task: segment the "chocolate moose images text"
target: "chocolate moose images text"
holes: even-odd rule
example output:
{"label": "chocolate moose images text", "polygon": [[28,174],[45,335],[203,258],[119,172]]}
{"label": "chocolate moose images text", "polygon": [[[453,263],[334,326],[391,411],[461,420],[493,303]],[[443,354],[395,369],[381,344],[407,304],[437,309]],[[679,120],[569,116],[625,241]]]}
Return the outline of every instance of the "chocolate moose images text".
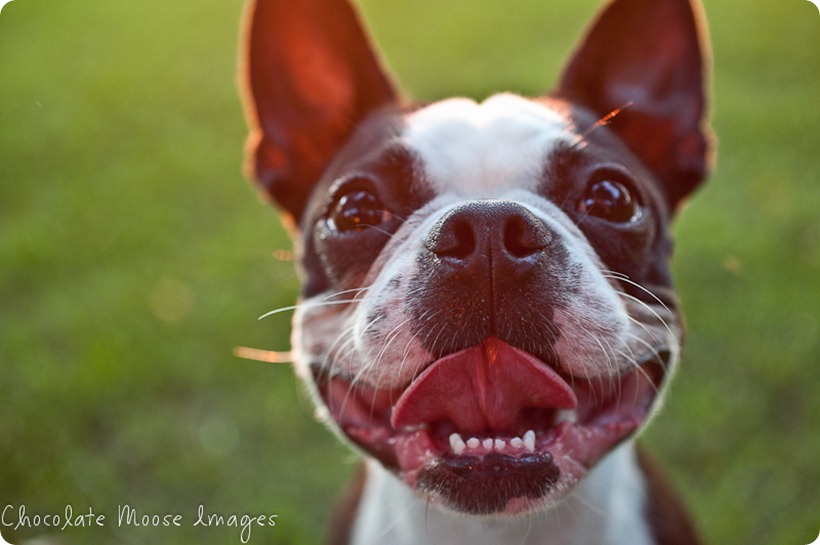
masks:
{"label": "chocolate moose images text", "polygon": [[255,528],[272,528],[276,526],[278,514],[239,514],[235,513],[225,514],[211,512],[201,503],[195,511],[187,515],[180,513],[148,513],[128,504],[121,504],[116,506],[116,515],[112,517],[89,506],[84,510],[80,510],[69,504],[60,512],[39,513],[29,511],[26,505],[15,505],[9,504],[4,506],[0,515],[0,525],[4,528],[16,531],[28,528],[39,528],[54,531],[64,531],[70,528],[101,528],[111,525],[120,528],[130,527],[181,528],[186,526],[216,528],[222,527],[235,528],[240,531],[239,538],[242,544],[249,543]]}

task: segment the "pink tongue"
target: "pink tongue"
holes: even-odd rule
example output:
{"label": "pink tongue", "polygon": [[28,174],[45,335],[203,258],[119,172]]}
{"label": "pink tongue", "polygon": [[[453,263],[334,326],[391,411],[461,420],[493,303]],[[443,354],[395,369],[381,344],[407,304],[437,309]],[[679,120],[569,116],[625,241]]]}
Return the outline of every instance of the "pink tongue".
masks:
{"label": "pink tongue", "polygon": [[577,405],[577,399],[571,388],[558,374],[542,361],[491,336],[479,345],[447,356],[435,362],[418,376],[396,402],[390,423],[395,429],[445,419],[454,423],[460,432],[477,432],[489,430],[503,430],[516,431],[514,427],[522,410],[526,408],[554,408],[571,409]]}

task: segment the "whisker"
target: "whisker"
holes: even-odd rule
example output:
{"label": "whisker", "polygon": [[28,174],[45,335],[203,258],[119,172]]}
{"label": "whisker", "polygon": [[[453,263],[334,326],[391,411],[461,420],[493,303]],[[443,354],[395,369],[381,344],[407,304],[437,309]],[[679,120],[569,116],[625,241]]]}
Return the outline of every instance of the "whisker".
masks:
{"label": "whisker", "polygon": [[[670,325],[649,305],[637,298],[628,294],[621,294],[624,298],[628,299],[641,306],[654,317],[658,321],[662,328],[666,330],[671,339],[675,349],[679,349],[679,344],[677,336]],[[642,324],[644,322],[638,322]]]}
{"label": "whisker", "polygon": [[[346,357],[352,358],[353,350],[353,346],[355,342],[354,331],[355,326],[351,325],[344,329],[329,346],[327,350],[327,360],[330,364],[327,371],[330,376],[335,376],[336,368],[341,366],[342,360]],[[345,356],[346,353],[351,355]]]}
{"label": "whisker", "polygon": [[[412,318],[407,318],[406,320],[398,324],[386,335],[386,339],[384,344],[376,357],[372,359],[373,363],[367,367],[367,371],[364,377],[365,382],[366,381],[370,372],[379,366],[390,346],[403,332],[403,328],[408,322],[412,321]],[[373,382],[373,387],[378,390],[381,385],[378,380]],[[371,403],[371,417],[376,407]],[[373,403],[375,403],[375,399],[372,399]]]}
{"label": "whisker", "polygon": [[632,280],[625,274],[615,271],[602,271],[604,277],[607,278],[623,282],[632,286],[647,294],[662,307],[667,311],[671,312],[667,305],[650,290],[638,283]]}
{"label": "whisker", "polygon": [[348,299],[336,301],[320,301],[322,302],[309,301],[295,305],[283,307],[270,311],[260,316],[257,320],[261,320],[280,313],[297,310],[301,308],[334,306],[360,302],[356,297],[351,299]]}
{"label": "whisker", "polygon": [[293,355],[292,351],[272,351],[241,346],[238,346],[233,349],[233,355],[238,358],[267,363],[272,363],[276,364],[293,362]]}
{"label": "whisker", "polygon": [[629,101],[622,106],[613,110],[598,120],[593,124],[576,136],[575,140],[573,143],[573,147],[578,147],[585,143],[586,138],[594,131],[611,123],[614,118],[619,115],[625,110],[633,105],[635,102]]}
{"label": "whisker", "polygon": [[292,250],[284,249],[277,249],[272,254],[274,259],[278,261],[289,262],[294,261],[294,253]]}
{"label": "whisker", "polygon": [[[367,376],[373,368],[373,364],[369,364],[357,372],[350,382],[350,384],[343,400],[342,401],[340,409],[343,410],[354,393],[354,390],[359,383],[366,382]],[[346,344],[355,345],[356,341],[361,339],[366,332],[382,318],[377,316],[367,324],[365,326],[359,334],[355,338],[352,334],[354,331],[354,326],[351,326],[347,331],[351,334],[345,340]],[[352,359],[354,351],[350,350],[350,356]],[[371,361],[369,357],[367,361]]]}
{"label": "whisker", "polygon": [[[667,369],[667,362],[664,362],[660,354],[668,348],[665,346],[656,346],[637,335],[633,333],[629,335],[634,342],[644,346],[647,350],[647,353],[652,355],[654,360],[657,360],[665,372]],[[655,336],[645,325],[640,322],[630,318],[637,325],[642,327],[654,340]],[[633,363],[638,367],[637,358],[633,357]]]}
{"label": "whisker", "polygon": [[323,301],[330,301],[330,300],[340,296],[352,293],[356,293],[352,300],[356,300],[359,295],[366,292],[370,289],[370,286],[364,286],[366,287],[352,288],[354,289],[341,290],[323,297]]}

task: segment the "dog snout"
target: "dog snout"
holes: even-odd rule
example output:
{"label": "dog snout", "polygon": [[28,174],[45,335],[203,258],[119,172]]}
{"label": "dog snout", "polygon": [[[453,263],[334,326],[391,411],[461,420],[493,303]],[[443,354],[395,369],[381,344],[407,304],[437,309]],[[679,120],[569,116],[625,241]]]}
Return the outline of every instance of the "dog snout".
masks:
{"label": "dog snout", "polygon": [[551,362],[553,343],[557,334],[551,324],[554,302],[564,290],[561,272],[566,266],[566,255],[557,233],[525,206],[514,201],[485,199],[462,203],[445,212],[428,233],[418,263],[418,272],[410,284],[408,307],[413,318],[411,328],[430,353],[440,356],[474,346],[492,335],[513,346],[539,346],[538,358]]}
{"label": "dog snout", "polygon": [[487,266],[501,270],[527,268],[533,265],[534,259],[547,249],[553,237],[543,222],[522,205],[511,201],[479,200],[462,204],[447,212],[437,223],[426,240],[426,248],[449,266],[466,270],[486,270]]}

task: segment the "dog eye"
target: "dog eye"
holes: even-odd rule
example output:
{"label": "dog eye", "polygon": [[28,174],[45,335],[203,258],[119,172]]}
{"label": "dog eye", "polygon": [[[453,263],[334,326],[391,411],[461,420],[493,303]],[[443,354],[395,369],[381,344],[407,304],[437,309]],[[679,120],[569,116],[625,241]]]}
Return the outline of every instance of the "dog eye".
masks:
{"label": "dog eye", "polygon": [[385,207],[374,193],[365,189],[357,188],[343,193],[336,199],[329,211],[328,222],[331,228],[340,231],[355,231],[382,224],[392,218],[391,212]]}
{"label": "dog eye", "polygon": [[597,217],[615,223],[627,223],[637,220],[641,213],[641,205],[634,191],[628,182],[622,180],[616,175],[605,175],[594,178],[587,188],[577,207],[579,213]]}

